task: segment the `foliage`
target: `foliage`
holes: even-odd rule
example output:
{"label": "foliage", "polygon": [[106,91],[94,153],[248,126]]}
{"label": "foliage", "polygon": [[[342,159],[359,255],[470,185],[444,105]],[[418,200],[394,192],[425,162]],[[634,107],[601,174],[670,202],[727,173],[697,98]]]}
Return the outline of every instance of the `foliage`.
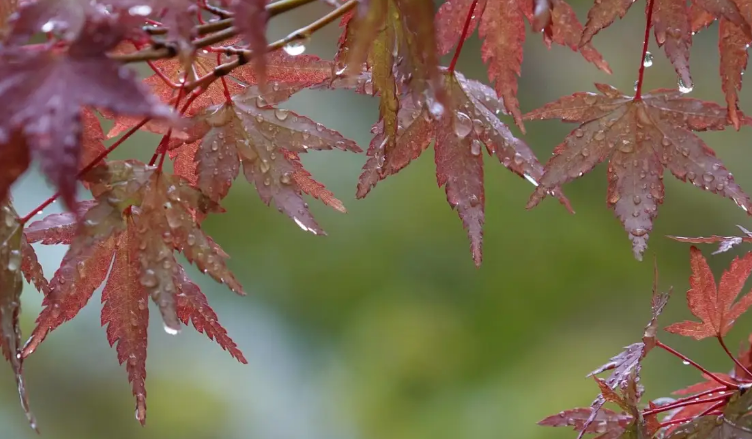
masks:
{"label": "foliage", "polygon": [[[270,19],[314,0],[0,0],[3,28],[0,62],[0,245],[0,328],[3,354],[12,366],[29,423],[36,428],[25,391],[23,365],[52,331],[75,316],[103,284],[101,322],[121,364],[125,364],[136,402],[136,419],[146,422],[146,356],[149,298],[157,305],[167,333],[176,334],[189,322],[244,364],[246,360],[176,256],[177,252],[209,276],[241,295],[243,288],[225,263],[229,257],[200,227],[207,215],[225,212],[220,205],[241,172],[267,206],[272,204],[306,232],[326,234],[309,210],[304,193],[343,213],[346,207],[304,168],[300,156],[312,150],[363,151],[356,143],[315,121],[278,106],[300,91],[338,89],[378,97],[379,114],[355,194],[363,199],[379,181],[404,169],[433,143],[437,181],[468,233],[473,261],[480,267],[485,216],[484,151],[534,186],[529,209],[551,194],[571,213],[570,203],[560,188],[608,159],[608,203],[631,239],[634,256],[641,260],[664,194],[663,175],[667,168],[676,178],[730,199],[749,213],[752,203],[714,152],[695,133],[752,125],[752,119],[740,110],[738,96],[752,38],[752,6],[745,0],[646,0],[644,45],[633,97],[605,84],[594,85],[600,93],[576,92],[523,115],[517,95],[527,23],[549,47],[554,43],[568,47],[606,74],[613,72],[593,44],[593,37],[628,12],[634,0],[596,0],[583,26],[565,0],[447,0],[435,11],[429,0],[326,0],[332,11],[271,44],[265,36]],[[691,247],[689,308],[700,321],[676,322],[665,330],[698,339],[714,336],[736,366],[731,374],[712,373],[659,340],[657,321],[670,296],[658,292],[656,269],[651,318],[641,338],[589,375],[611,372],[605,379],[595,378],[600,392],[589,408],[570,409],[541,421],[542,426],[566,426],[607,439],[619,437],[748,437],[752,347],[734,357],[723,340],[734,321],[752,305],[752,293],[735,301],[752,269],[752,252],[734,261],[717,284],[700,250]],[[700,370],[706,381],[676,392],[691,395],[668,403],[640,403],[644,390],[639,381],[643,359],[658,347]],[[720,74],[727,107],[685,96],[693,89],[688,56],[694,33],[719,21]],[[524,121],[556,118],[579,124],[554,151],[545,166],[499,117],[508,116],[524,134]],[[59,192],[21,218],[12,205],[11,186],[35,163]],[[677,89],[642,90],[646,69],[654,61],[648,49],[651,31],[678,74]],[[140,129],[161,135],[150,162],[108,160],[109,153]],[[493,87],[467,78],[455,69],[463,44],[477,28],[482,41],[481,55]],[[45,295],[32,335],[22,346],[18,322],[23,277]],[[339,20],[342,33],[332,60],[303,54],[305,41],[321,28]],[[37,260],[33,244],[69,246],[59,268],[48,281]],[[720,243],[720,252],[752,239],[744,228],[745,237],[673,238],[690,243]],[[68,211],[30,223],[32,217],[60,197]],[[145,63],[153,74],[139,82],[129,64]],[[79,183],[92,195],[90,200],[76,200]],[[101,129],[102,118],[114,122],[108,134]],[[449,65],[441,66],[440,57],[454,52]],[[607,402],[619,405],[621,413],[602,408]],[[172,174],[163,167],[167,157],[174,162]]]}

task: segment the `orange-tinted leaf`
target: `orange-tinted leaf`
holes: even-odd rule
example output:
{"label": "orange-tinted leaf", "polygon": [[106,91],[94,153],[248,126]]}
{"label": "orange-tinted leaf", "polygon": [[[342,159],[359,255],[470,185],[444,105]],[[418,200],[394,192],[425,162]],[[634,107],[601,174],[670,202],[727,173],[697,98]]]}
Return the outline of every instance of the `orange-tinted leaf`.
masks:
{"label": "orange-tinted leaf", "polygon": [[179,266],[174,275],[174,282],[177,287],[176,304],[178,318],[187,326],[190,321],[199,333],[205,333],[208,338],[215,341],[241,363],[247,364],[247,361],[235,343],[229,336],[219,322],[216,314],[209,305],[207,299],[198,286],[189,279],[182,266]]}
{"label": "orange-tinted leaf", "polygon": [[139,261],[137,251],[140,240],[137,229],[129,219],[127,231],[119,236],[115,245],[116,251],[111,275],[102,293],[102,303],[101,324],[106,327],[107,339],[111,346],[116,346],[118,360],[120,364],[125,363],[129,381],[136,400],[135,417],[142,425],[146,421],[146,391],[145,387],[147,346],[147,332],[149,312],[148,307],[148,293],[141,280]]}
{"label": "orange-tinted leaf", "polygon": [[[440,186],[445,186],[448,201],[451,207],[457,210],[471,241],[471,252],[477,266],[481,262],[482,227],[484,220],[483,150],[496,157],[510,170],[536,184],[542,174],[541,167],[533,153],[525,143],[515,137],[496,115],[501,110],[501,103],[490,88],[478,82],[465,79],[460,73],[447,73],[445,77],[445,87],[454,106],[440,119],[434,120],[425,109],[416,108],[409,97],[402,97],[397,138],[393,150],[387,150],[383,122],[377,123],[373,130],[376,135],[370,145],[368,152],[369,159],[366,163],[358,183],[357,196],[362,198],[381,180],[396,173],[417,157],[434,140],[437,179]],[[553,193],[568,207],[568,200],[554,188]]]}
{"label": "orange-tinted leaf", "polygon": [[21,334],[19,322],[20,308],[20,297],[23,287],[21,272],[23,261],[22,249],[23,241],[22,227],[18,222],[18,216],[9,202],[1,202],[0,207],[0,345],[4,357],[10,364],[16,379],[17,387],[21,399],[21,403],[31,427],[36,429],[36,422],[30,410],[22,372],[22,359],[20,355],[20,346]]}
{"label": "orange-tinted leaf", "polygon": [[293,181],[297,184],[301,191],[321,201],[326,205],[342,213],[346,213],[346,209],[341,201],[335,197],[331,191],[327,190],[325,186],[312,178],[311,174],[304,168],[297,154],[289,151],[284,151],[285,155],[292,163],[295,170],[292,175]]}
{"label": "orange-tinted leaf", "polygon": [[632,0],[601,0],[596,1],[588,13],[588,19],[585,25],[580,42],[580,46],[590,42],[595,34],[601,30],[611,25],[616,18],[623,18],[631,6],[635,2]]}
{"label": "orange-tinted leaf", "polygon": [[554,43],[566,46],[575,51],[579,50],[582,56],[589,62],[608,74],[612,73],[610,66],[603,58],[601,54],[589,43],[580,46],[580,39],[583,31],[583,27],[570,5],[562,0],[554,0],[552,3],[551,20],[551,39]]}
{"label": "orange-tinted leaf", "polygon": [[693,87],[689,69],[689,58],[692,41],[691,24],[686,0],[654,0],[653,13],[653,24],[655,37],[659,47],[664,47],[667,56],[673,65],[683,84],[688,87]]}
{"label": "orange-tinted leaf", "polygon": [[[582,176],[604,160],[610,159],[608,170],[608,205],[615,211],[632,241],[635,258],[641,259],[658,207],[664,198],[663,173],[666,167],[680,180],[690,182],[700,188],[731,199],[746,211],[752,209],[750,199],[734,181],[732,176],[710,148],[690,131],[723,130],[728,124],[726,109],[713,103],[685,97],[677,90],[657,89],[636,100],[607,85],[595,84],[601,94],[579,92],[562,98],[524,116],[526,120],[559,118],[568,122],[579,122],[580,126],[567,136],[564,142],[556,147],[538,187],[528,203],[528,207],[535,207],[552,189]],[[750,124],[750,118],[742,115],[743,124]]]}
{"label": "orange-tinted leaf", "polygon": [[[71,244],[78,225],[75,213],[69,212],[63,212],[49,215],[43,219],[29,224],[24,230],[25,236],[29,243],[34,243],[39,242],[44,245],[61,244]],[[81,217],[94,205],[94,201],[87,200],[78,203],[78,212]]]}
{"label": "orange-tinted leaf", "polygon": [[146,331],[148,319],[148,301],[149,295],[159,307],[167,333],[175,334],[180,330],[180,321],[192,320],[197,329],[214,337],[238,359],[243,357],[216,321],[216,315],[207,307],[205,297],[193,291],[189,280],[175,259],[175,251],[181,252],[202,271],[242,295],[242,288],[226,265],[227,254],[199,228],[194,213],[205,214],[216,209],[216,205],[197,190],[188,186],[184,180],[158,172],[154,168],[135,161],[113,162],[93,168],[84,176],[96,198],[81,215],[83,219],[72,238],[69,232],[76,219],[70,214],[52,215],[30,226],[27,235],[42,242],[70,242],[70,247],[52,281],[35,329],[23,350],[23,357],[30,355],[44,339],[49,332],[76,315],[110,272],[103,291],[102,325],[107,324],[108,341],[112,344],[117,343],[118,360],[125,363],[136,400],[136,418],[143,423],[145,419],[145,386]]}
{"label": "orange-tinted leaf", "polygon": [[517,5],[517,0],[490,0],[484,10],[479,29],[479,34],[483,41],[481,49],[482,60],[488,65],[488,78],[495,83],[495,89],[499,97],[503,100],[505,108],[513,117],[524,133],[524,128],[517,98],[517,78],[521,73],[522,52],[525,36],[524,17],[522,12]]}
{"label": "orange-tinted leaf", "polygon": [[752,37],[746,34],[740,27],[725,19],[721,19],[719,29],[720,69],[721,73],[722,87],[725,97],[731,122],[738,131],[742,123],[739,118],[744,116],[739,114],[738,101],[738,91],[740,91],[742,86],[742,76],[748,61],[748,50],[749,45],[752,41]]}
{"label": "orange-tinted leaf", "polygon": [[21,244],[21,251],[22,257],[21,270],[26,280],[30,283],[34,285],[36,289],[44,294],[48,294],[49,285],[44,275],[42,267],[39,262],[34,248],[29,244],[25,236],[23,236]]}
{"label": "orange-tinted leaf", "polygon": [[[447,55],[458,43],[461,37],[466,18],[473,0],[446,0],[440,7],[437,12],[435,19],[437,45],[440,55]],[[465,39],[469,38],[474,32],[477,27],[486,5],[486,0],[479,0],[476,5],[471,20]]]}
{"label": "orange-tinted leaf", "polygon": [[717,19],[725,19],[739,26],[743,31],[749,35],[750,31],[750,25],[746,19],[734,0],[692,0],[692,4],[706,11]]}
{"label": "orange-tinted leaf", "polygon": [[692,273],[690,280],[690,288],[687,293],[687,299],[690,310],[701,322],[688,321],[672,324],[664,329],[669,332],[692,337],[699,340],[711,336],[724,336],[731,327],[736,319],[747,310],[752,303],[752,294],[745,295],[738,302],[734,303],[749,275],[752,270],[752,252],[740,259],[735,257],[728,270],[724,271],[720,283],[717,288],[713,274],[700,250],[693,246],[690,250]]}

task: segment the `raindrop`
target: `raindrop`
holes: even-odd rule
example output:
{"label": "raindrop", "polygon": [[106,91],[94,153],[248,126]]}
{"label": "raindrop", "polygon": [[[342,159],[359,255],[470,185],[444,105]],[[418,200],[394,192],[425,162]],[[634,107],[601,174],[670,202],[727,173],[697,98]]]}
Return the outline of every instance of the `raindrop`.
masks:
{"label": "raindrop", "polygon": [[141,285],[148,288],[152,288],[157,286],[159,282],[157,277],[154,271],[148,268],[143,274],[140,280]]}
{"label": "raindrop", "polygon": [[283,184],[290,184],[292,181],[291,173],[290,172],[286,172],[280,176],[280,182]]}
{"label": "raindrop", "polygon": [[477,196],[473,194],[474,195],[470,195],[469,199],[469,203],[471,207],[475,207],[479,205],[480,205],[480,200]]}
{"label": "raindrop", "polygon": [[53,21],[48,21],[41,26],[41,31],[47,33],[52,32],[55,26],[55,22]]}
{"label": "raindrop", "polygon": [[15,271],[19,269],[21,265],[21,261],[22,257],[20,250],[12,250],[9,252],[8,263],[8,270]]}
{"label": "raindrop", "polygon": [[604,132],[602,131],[600,131],[596,133],[593,138],[597,141],[602,141],[604,140],[606,136]]}
{"label": "raindrop", "polygon": [[470,151],[473,156],[479,156],[481,153],[481,143],[477,140],[474,139],[471,144],[471,146]]}
{"label": "raindrop", "polygon": [[470,133],[473,128],[471,119],[465,114],[461,112],[456,112],[455,123],[454,129],[456,134],[459,138],[464,138]]}
{"label": "raindrop", "polygon": [[678,87],[679,91],[683,94],[686,94],[692,92],[693,88],[693,84],[692,83],[688,84],[685,84],[683,80],[680,77],[678,80]]}
{"label": "raindrop", "polygon": [[147,16],[151,14],[152,13],[152,9],[150,6],[146,5],[137,5],[132,7],[128,10],[130,15],[139,16]]}
{"label": "raindrop", "polygon": [[690,362],[686,360],[685,360],[681,363],[686,366],[690,365]]}
{"label": "raindrop", "polygon": [[169,326],[166,323],[164,326],[164,331],[169,335],[176,335],[180,333],[180,330]]}
{"label": "raindrop", "polygon": [[633,87],[633,90],[636,91],[637,91],[639,82],[638,80],[635,80]]}
{"label": "raindrop", "polygon": [[651,52],[647,51],[645,54],[643,61],[643,66],[647,68],[652,66],[653,64],[653,56]]}
{"label": "raindrop", "polygon": [[635,205],[639,205],[641,202],[642,201],[640,196],[639,195],[635,195],[634,197],[633,195],[633,202]]}
{"label": "raindrop", "polygon": [[275,109],[275,116],[278,120],[283,121],[288,118],[289,112],[289,111],[285,109],[281,109],[277,108],[279,109]]}
{"label": "raindrop", "polygon": [[636,237],[640,237],[645,235],[647,234],[647,230],[643,228],[635,228],[631,233],[632,235]]}
{"label": "raindrop", "polygon": [[284,46],[283,49],[287,54],[291,56],[295,56],[300,55],[305,52],[306,48],[302,42],[298,41],[293,41]]}

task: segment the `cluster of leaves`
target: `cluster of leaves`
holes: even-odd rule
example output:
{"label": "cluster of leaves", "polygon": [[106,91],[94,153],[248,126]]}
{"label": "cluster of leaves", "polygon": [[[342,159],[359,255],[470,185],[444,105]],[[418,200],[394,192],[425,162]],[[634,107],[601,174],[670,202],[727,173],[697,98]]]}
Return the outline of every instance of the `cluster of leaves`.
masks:
{"label": "cluster of leaves", "polygon": [[[733,363],[731,373],[710,372],[694,361],[658,340],[657,319],[668,301],[670,294],[658,294],[656,270],[653,292],[652,317],[643,334],[642,341],[629,346],[587,376],[595,376],[607,371],[613,371],[606,379],[595,378],[600,389],[600,393],[590,407],[567,410],[543,419],[539,424],[554,427],[574,427],[580,437],[586,433],[597,434],[600,439],[651,437],[655,435],[662,438],[710,438],[723,439],[752,437],[752,419],[749,415],[752,407],[752,371],[752,334],[747,345],[736,357],[728,350],[724,338],[736,320],[752,306],[752,291],[737,299],[752,270],[752,252],[733,260],[717,285],[713,274],[700,250],[693,246],[690,251],[690,264],[692,272],[687,298],[689,309],[700,321],[683,321],[666,326],[665,331],[690,337],[699,340],[714,336]],[[640,398],[644,389],[639,383],[642,360],[656,346],[700,370],[703,375],[704,381],[674,392],[679,398],[659,398],[641,407]],[[616,403],[623,411],[619,412],[603,408],[606,402]],[[712,238],[680,238],[689,242],[708,242]]]}
{"label": "cluster of leaves", "polygon": [[[446,0],[435,13],[431,0],[327,0],[331,12],[275,42],[266,41],[269,19],[314,0],[0,0],[0,18],[4,23],[0,54],[0,227],[0,328],[4,354],[12,365],[31,424],[21,366],[53,329],[74,317],[103,283],[102,323],[121,363],[125,363],[136,401],[136,419],[146,422],[145,370],[149,297],[158,306],[167,333],[176,333],[189,322],[240,361],[246,361],[176,257],[176,251],[215,280],[242,294],[242,287],[226,265],[227,255],[200,227],[205,216],[224,212],[220,205],[241,172],[267,205],[272,204],[305,231],[325,234],[308,209],[303,193],[345,213],[344,205],[303,167],[300,157],[312,149],[363,152],[355,142],[309,118],[279,106],[304,89],[345,89],[379,98],[379,114],[356,191],[357,198],[365,197],[378,182],[403,169],[433,143],[437,180],[467,231],[475,264],[481,265],[485,199],[483,173],[484,151],[535,187],[528,208],[551,194],[572,211],[560,187],[609,158],[608,201],[629,234],[635,256],[640,260],[664,193],[664,169],[702,189],[728,197],[749,212],[752,202],[734,181],[732,175],[694,132],[752,125],[737,104],[752,26],[749,4],[735,0],[646,0],[646,39],[634,97],[603,84],[595,84],[600,94],[579,92],[522,115],[517,96],[527,24],[549,46],[554,43],[569,47],[603,72],[612,70],[591,42],[594,35],[625,14],[634,0],[596,0],[583,26],[565,0]],[[657,431],[656,408],[640,410],[639,362],[657,345],[656,320],[668,297],[655,295],[652,318],[642,340],[595,372],[614,369],[589,413],[581,409],[563,417],[582,431]],[[727,107],[685,96],[692,88],[688,57],[692,34],[719,19],[722,80]],[[543,166],[530,148],[499,119],[508,114],[524,134],[524,121],[554,118],[580,123]],[[672,330],[696,336],[721,335],[748,302],[717,312],[704,271],[690,304],[704,323],[675,325]],[[11,186],[35,162],[58,192],[25,217],[16,215],[10,195]],[[642,93],[650,28],[679,74],[679,88]],[[149,163],[107,160],[107,155],[139,129],[162,136]],[[477,29],[482,40],[481,55],[493,87],[468,79],[454,68],[464,42]],[[22,346],[18,320],[22,276],[44,294],[43,308],[29,340]],[[339,19],[342,31],[333,60],[303,54],[303,44],[314,32]],[[69,246],[59,268],[48,281],[38,262],[32,243]],[[68,210],[29,224],[31,218],[59,196]],[[154,74],[140,81],[127,64],[145,62]],[[616,402],[628,413],[619,415],[599,410],[606,401]],[[742,393],[741,377],[733,376],[723,382]],[[92,194],[88,201],[75,199],[80,183]],[[439,58],[455,50],[449,66],[440,66]],[[109,134],[102,131],[102,118],[114,122]],[[168,157],[174,163],[172,175],[162,167]],[[722,408],[716,403],[702,415],[713,415]]]}

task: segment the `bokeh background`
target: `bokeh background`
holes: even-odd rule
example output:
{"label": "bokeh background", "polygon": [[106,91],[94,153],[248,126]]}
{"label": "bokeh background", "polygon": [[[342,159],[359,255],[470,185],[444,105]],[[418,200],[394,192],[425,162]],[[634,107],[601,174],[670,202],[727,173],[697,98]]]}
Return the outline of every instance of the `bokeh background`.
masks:
{"label": "bokeh background", "polygon": [[[25,365],[32,406],[46,439],[497,439],[575,438],[573,431],[538,427],[536,421],[559,410],[590,404],[598,389],[585,375],[638,338],[649,316],[653,257],[657,257],[663,290],[673,284],[676,293],[661,321],[664,325],[689,316],[684,295],[689,274],[688,246],[665,239],[665,235],[731,234],[751,221],[732,203],[666,176],[666,204],[662,206],[644,263],[634,260],[626,234],[607,207],[605,165],[565,188],[577,212],[570,216],[552,199],[529,212],[523,208],[533,187],[486,157],[487,218],[483,267],[473,267],[466,234],[436,183],[432,149],[402,172],[381,183],[365,200],[354,200],[355,184],[366,157],[342,152],[313,152],[303,159],[309,170],[344,201],[349,211],[345,216],[312,201],[310,205],[328,237],[308,235],[274,209],[264,206],[249,183],[237,182],[224,204],[229,213],[209,218],[204,227],[232,257],[229,263],[250,294],[243,299],[192,270],[223,322],[250,362],[241,366],[215,344],[188,328],[177,336],[166,335],[154,311],[149,341],[147,426],[143,429],[134,419],[131,389],[100,324],[98,292],[78,318],[55,331]],[[528,34],[519,94],[523,112],[575,91],[594,90],[593,82],[606,82],[630,91],[636,78],[644,29],[644,1],[639,1],[626,16],[594,39],[615,73],[608,77],[565,47],[545,48],[539,35]],[[377,99],[341,92],[302,92],[286,105],[367,146],[370,125],[377,120]],[[722,102],[718,72],[716,25],[696,36],[691,58],[695,87],[690,96]],[[651,399],[700,380],[699,373],[662,351],[656,351],[645,360],[643,382]],[[743,188],[752,189],[750,128],[701,135],[725,162]],[[0,368],[0,439],[35,438],[20,410],[10,367]],[[661,335],[662,339],[714,370],[727,371],[732,365],[716,344]],[[553,121],[528,123],[526,140],[543,160],[574,126]],[[52,193],[42,178],[32,171],[13,190],[17,209],[23,215]],[[653,40],[654,65],[647,70],[646,89],[676,86],[676,74]],[[297,13],[272,20],[270,37],[281,37],[327,9],[312,4]],[[464,48],[458,68],[469,77],[486,80],[476,36]],[[149,159],[157,142],[146,133],[125,144],[113,157]],[[336,23],[315,35],[306,52],[331,57],[338,32]],[[23,297],[23,329],[27,335],[40,308],[41,295],[27,285]],[[66,248],[38,247],[45,272],[51,277]],[[733,347],[749,335],[752,321],[744,316],[728,337]],[[744,248],[710,259],[717,274]],[[742,107],[752,111],[750,86],[741,93]],[[573,5],[583,20],[590,2],[575,1]]]}

